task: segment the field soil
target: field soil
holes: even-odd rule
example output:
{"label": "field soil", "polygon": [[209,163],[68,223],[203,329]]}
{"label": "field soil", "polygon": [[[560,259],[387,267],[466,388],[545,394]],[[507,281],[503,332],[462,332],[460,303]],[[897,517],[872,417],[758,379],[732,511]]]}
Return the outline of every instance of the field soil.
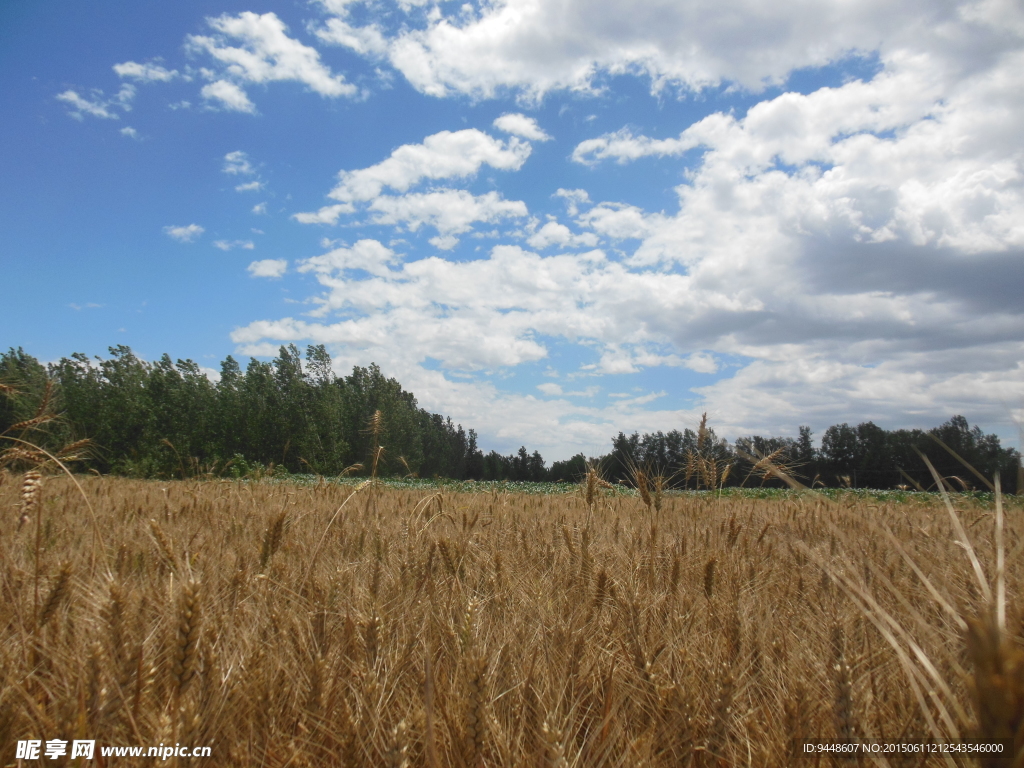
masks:
{"label": "field soil", "polygon": [[[956,518],[932,495],[899,502],[861,498],[666,496],[649,509],[640,498],[585,493],[546,495],[386,488],[369,482],[354,486],[233,481],[138,481],[101,477],[48,477],[24,498],[22,476],[5,474],[0,490],[0,765],[15,765],[18,740],[95,739],[98,765],[313,766],[761,766],[858,764],[829,754],[797,761],[804,740],[919,742],[993,735],[1020,727],[1024,708],[1020,631],[1022,509],[1012,496],[1004,512],[1006,618],[1000,612],[995,503],[956,497]],[[209,758],[100,757],[101,746],[209,745]],[[1000,765],[961,754],[861,759],[864,765]],[[77,764],[66,756],[37,764]]]}

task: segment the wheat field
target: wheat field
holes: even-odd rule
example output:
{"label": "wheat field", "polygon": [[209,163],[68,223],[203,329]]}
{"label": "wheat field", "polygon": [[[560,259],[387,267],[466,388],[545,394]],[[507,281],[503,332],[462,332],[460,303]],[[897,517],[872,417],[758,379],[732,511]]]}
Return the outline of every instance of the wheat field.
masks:
{"label": "wheat field", "polygon": [[[212,758],[172,759],[171,763],[216,766],[737,766],[828,765],[833,758],[794,760],[803,738],[917,740],[1020,733],[1024,696],[1019,615],[1021,508],[1011,496],[1000,528],[993,504],[954,498],[955,521],[938,499],[892,503],[803,495],[772,500],[667,494],[654,510],[635,497],[582,492],[557,496],[395,490],[369,482],[359,486],[226,481],[156,481],[4,475],[0,535],[0,765],[14,765],[18,739],[84,738],[111,745],[187,744],[211,747]],[[977,765],[968,758],[919,757],[861,764]],[[959,521],[973,545],[980,577],[955,528]],[[142,765],[159,760],[111,757],[96,764]],[[996,536],[1006,543],[1005,580],[999,578]],[[1003,589],[1008,596],[1007,617],[997,610]]]}

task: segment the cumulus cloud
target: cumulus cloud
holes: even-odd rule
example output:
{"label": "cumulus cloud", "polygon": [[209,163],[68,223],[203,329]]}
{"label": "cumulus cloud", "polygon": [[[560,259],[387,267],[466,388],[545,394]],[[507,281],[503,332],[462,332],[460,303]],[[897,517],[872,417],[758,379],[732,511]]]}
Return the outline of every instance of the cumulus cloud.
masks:
{"label": "cumulus cloud", "polygon": [[1024,343],[1012,342],[941,352],[910,353],[869,366],[822,357],[754,361],[738,370],[735,375],[697,390],[708,410],[721,415],[719,419],[733,435],[750,430],[752,424],[777,434],[793,434],[797,423],[828,425],[844,421],[855,423],[871,420],[888,427],[931,427],[957,413],[971,414],[971,420],[1009,427],[1024,384]]}
{"label": "cumulus cloud", "polygon": [[560,385],[552,382],[546,382],[535,387],[544,394],[550,397],[580,397],[593,398],[601,389],[596,386],[591,386],[582,390],[574,391],[564,391]]}
{"label": "cumulus cloud", "polygon": [[113,69],[119,77],[133,79],[140,82],[168,82],[179,76],[178,70],[169,70],[159,65],[151,63],[140,63],[132,61],[114,65]]}
{"label": "cumulus cloud", "polygon": [[[355,212],[354,202],[373,201],[379,216],[385,219],[392,215],[396,221],[417,206],[439,221],[446,220],[439,208],[450,198],[441,193],[385,198],[380,196],[386,188],[403,193],[424,180],[465,179],[474,176],[484,164],[499,170],[518,170],[531,153],[531,145],[514,137],[505,143],[476,129],[467,129],[456,132],[443,131],[426,137],[422,143],[404,145],[394,150],[386,160],[367,168],[339,173],[339,182],[328,196],[341,202],[321,208],[318,212],[297,214],[293,217],[301,223],[335,223],[341,214]],[[493,209],[524,204],[508,202],[501,204],[494,199],[485,197],[487,201],[484,206]],[[480,209],[479,199],[469,196],[461,199]],[[435,209],[433,213],[426,212],[432,205]],[[457,216],[453,210],[448,217]]]}
{"label": "cumulus cloud", "polygon": [[563,248],[584,246],[585,247],[595,247],[600,240],[593,232],[586,232],[579,234],[575,234],[566,226],[554,221],[548,221],[537,231],[527,238],[527,242],[531,247],[541,250],[553,245]]}
{"label": "cumulus cloud", "polygon": [[376,198],[386,187],[402,193],[424,179],[434,180],[471,177],[485,164],[499,170],[518,170],[531,153],[531,146],[514,138],[507,143],[496,139],[476,129],[466,129],[457,132],[443,131],[426,137],[422,143],[404,145],[393,151],[389,158],[373,166],[355,171],[342,171],[339,175],[340,182],[330,194],[333,199],[344,201],[364,201]]}
{"label": "cumulus cloud", "polygon": [[228,110],[251,114],[255,114],[256,110],[255,104],[250,100],[244,90],[234,83],[224,80],[218,80],[203,87],[200,92],[201,96],[208,101],[219,102],[222,107]]}
{"label": "cumulus cloud", "polygon": [[575,217],[579,212],[579,205],[590,204],[590,198],[588,193],[582,189],[573,189],[571,190],[560,188],[554,193],[553,197],[562,198],[565,202],[568,214]]}
{"label": "cumulus cloud", "polygon": [[592,229],[596,232],[614,239],[640,239],[652,232],[656,222],[664,218],[657,214],[647,214],[640,208],[625,204],[604,202],[579,215],[577,221],[581,225]]}
{"label": "cumulus cloud", "polygon": [[[244,151],[236,150],[226,154],[223,161],[222,172],[229,175],[242,176],[257,176],[257,171]],[[259,191],[264,188],[264,182],[258,178],[249,181],[240,183],[234,188],[237,193]]]}
{"label": "cumulus cloud", "polygon": [[[666,336],[646,332],[643,321],[673,309],[676,321],[682,320],[684,278],[634,273],[597,252],[543,257],[514,246],[496,246],[487,258],[467,262],[431,257],[410,261],[378,241],[364,240],[300,262],[299,270],[314,275],[324,290],[316,299],[319,309],[304,318],[258,321],[235,330],[232,336],[242,354],[274,354],[280,342],[305,341],[328,344],[341,366],[377,361],[417,394],[423,406],[448,414],[485,432],[494,444],[527,442],[561,458],[584,448],[593,453],[604,450],[608,435],[621,428],[659,429],[684,417],[680,412],[646,411],[663,393],[641,393],[607,405],[575,405],[575,398],[596,398],[600,390],[596,384],[580,388],[541,388],[544,398],[500,392],[491,382],[461,383],[420,365],[428,358],[439,361],[444,370],[487,371],[542,360],[550,354],[544,339],[556,337],[595,344],[601,350],[606,338],[638,359],[656,356]],[[662,288],[667,281],[673,298],[665,297]]]}
{"label": "cumulus cloud", "polygon": [[446,251],[453,250],[460,242],[459,238],[450,234],[445,235],[440,235],[430,238],[428,242],[439,250]]}
{"label": "cumulus cloud", "polygon": [[229,251],[238,248],[249,250],[253,250],[255,246],[253,242],[249,240],[239,240],[229,241],[221,239],[213,241],[213,246],[223,251]]}
{"label": "cumulus cloud", "polygon": [[1024,27],[1022,8],[1010,0],[981,0],[957,4],[913,0],[894,6],[875,0],[853,4],[836,0],[809,4],[767,5],[743,1],[666,3],[661,0],[641,0],[630,4],[573,0],[553,4],[527,0],[503,0],[466,14],[462,6],[407,18],[389,27],[386,18],[360,26],[354,24],[350,10],[356,3],[324,4],[333,17],[316,32],[321,40],[346,47],[364,56],[386,59],[422,92],[436,97],[457,93],[489,98],[511,88],[530,100],[556,89],[596,91],[604,74],[645,73],[654,91],[676,85],[695,90],[729,81],[753,91],[784,80],[794,69],[822,66],[850,56],[879,50],[883,57],[911,47],[960,63],[988,56],[1007,45],[1013,31]]}
{"label": "cumulus cloud", "polygon": [[282,277],[287,270],[288,265],[288,261],[283,259],[267,259],[251,262],[247,268],[247,270],[252,277],[270,278],[275,279]]}
{"label": "cumulus cloud", "polygon": [[[780,254],[821,251],[821,260],[840,242],[853,249],[856,244],[899,243],[974,253],[1024,247],[1024,183],[1013,127],[1024,114],[1024,107],[1013,94],[1020,79],[1013,74],[1024,62],[1024,53],[1015,53],[983,73],[951,83],[939,78],[927,60],[909,61],[877,76],[870,83],[855,82],[805,95],[789,93],[754,106],[743,119],[720,114],[709,116],[684,131],[682,140],[702,147],[703,161],[688,184],[679,187],[680,213],[672,217],[652,217],[633,212],[636,233],[646,238],[634,257],[638,264],[665,259],[685,264],[746,260],[741,251],[761,253],[763,259],[782,248],[773,266],[777,275],[797,263]],[[612,219],[594,209],[581,216],[607,231]]]}
{"label": "cumulus cloud", "polygon": [[297,320],[254,324],[235,333],[236,342],[250,344],[277,333],[305,333],[337,343],[396,345],[411,350],[421,360],[429,356],[454,369],[478,370],[543,359],[548,349],[536,339],[541,336],[563,337],[575,341],[590,339],[600,345],[608,343],[640,351],[670,342],[671,328],[702,312],[696,296],[686,294],[685,277],[633,272],[598,251],[543,257],[514,245],[496,245],[488,258],[461,263],[433,257],[404,262],[395,251],[374,240],[363,240],[352,247],[339,248],[301,262],[298,271],[314,273],[324,290],[316,299],[316,315],[355,311],[363,317],[326,325]]}
{"label": "cumulus cloud", "polygon": [[186,226],[176,226],[170,225],[164,227],[163,232],[173,239],[183,243],[191,243],[198,239],[205,231],[203,227],[194,223]]}
{"label": "cumulus cloud", "polygon": [[[345,362],[380,362],[417,392],[422,402],[489,433],[571,454],[587,445],[603,451],[613,431],[691,425],[700,409],[710,411],[722,434],[795,433],[796,425],[872,419],[888,426],[930,426],[958,411],[989,425],[1004,422],[1024,391],[1024,310],[1018,286],[1024,284],[1024,171],[1018,129],[1024,118],[1024,17],[1018,4],[1000,2],[887,6],[875,2],[764,9],[722,3],[663,6],[655,26],[654,3],[590,13],[605,23],[595,32],[591,18],[544,27],[564,48],[534,34],[554,6],[507,0],[457,18],[435,10],[391,31],[380,20],[361,52],[388,59],[425,93],[491,95],[511,87],[531,98],[554,88],[596,88],[605,72],[645,72],[657,88],[673,82],[689,88],[730,80],[754,90],[798,67],[833,61],[854,51],[877,53],[878,74],[809,93],[784,93],[736,114],[712,114],[669,138],[651,138],[636,124],[580,143],[571,158],[599,172],[611,163],[640,165],[654,159],[680,171],[674,210],[651,211],[625,200],[592,200],[584,189],[559,189],[569,220],[528,221],[518,235],[535,251],[505,243],[471,262],[447,257],[462,224],[440,203],[479,199],[453,190],[411,191],[422,181],[471,178],[487,160],[459,164],[448,153],[408,144],[379,165],[340,174],[331,206],[295,218],[332,223],[343,213],[363,212],[374,222],[410,230],[426,225],[439,230],[430,257],[410,259],[377,241],[364,241],[300,263],[320,283],[308,316],[254,322],[233,334],[240,351],[274,350],[281,341],[325,342]],[[553,339],[585,355],[576,376],[615,377],[659,366],[704,384],[689,393],[701,401],[693,410],[669,408],[657,390],[585,406],[568,400],[568,385],[548,383],[530,395],[503,394],[485,374],[553,357]],[[488,156],[530,149],[521,129],[504,145],[478,131],[453,133]],[[332,3],[335,18],[357,31],[343,3]],[[549,254],[544,248],[594,248],[609,250]],[[570,16],[584,6],[571,0],[558,8]],[[474,371],[476,382],[453,380]]]}
{"label": "cumulus cloud", "polygon": [[[223,15],[206,21],[219,34],[215,36],[192,35],[188,37],[188,45],[194,51],[207,53],[222,64],[226,77],[240,82],[263,83],[274,81],[295,81],[304,84],[311,90],[325,97],[351,96],[356,94],[356,88],[321,62],[319,52],[288,35],[286,25],[272,12],[261,15],[246,11],[235,16]],[[223,84],[216,90],[206,93],[210,86],[203,89],[203,95],[229,102],[225,97],[231,93]],[[237,94],[242,90],[235,84],[234,103],[238,103]],[[238,42],[239,46],[228,45],[229,40]],[[254,111],[232,107],[238,111]],[[220,83],[234,84],[221,79]]]}
{"label": "cumulus cloud", "polygon": [[[358,54],[375,58],[385,55],[388,51],[389,43],[382,29],[374,24],[359,27],[351,25],[345,18],[335,17],[327,20],[324,26],[315,30],[317,37],[324,42],[343,46],[352,50]],[[337,12],[346,13],[340,7]]]}
{"label": "cumulus cloud", "polygon": [[[669,425],[692,425],[698,410],[650,409],[659,393],[641,394],[614,404],[536,412],[527,397],[498,392],[492,383],[458,384],[445,377],[444,371],[487,371],[543,360],[551,353],[544,339],[561,338],[596,350],[600,359],[582,370],[601,376],[628,374],[652,365],[683,368],[710,376],[720,370],[719,354],[703,349],[705,343],[743,361],[733,372],[695,392],[727,435],[756,429],[793,434],[798,423],[831,424],[839,417],[905,425],[908,418],[925,426],[961,410],[983,417],[998,414],[1000,398],[1014,400],[1024,382],[1024,343],[1000,341],[963,354],[921,352],[887,357],[882,350],[857,349],[843,361],[836,360],[834,344],[828,340],[776,343],[732,332],[748,313],[759,317],[767,332],[776,329],[779,323],[759,310],[759,304],[727,306],[721,292],[698,288],[686,276],[633,270],[598,253],[542,257],[513,246],[496,246],[488,258],[467,262],[431,257],[408,261],[378,241],[366,240],[302,262],[299,270],[314,274],[323,288],[309,317],[254,322],[233,332],[240,352],[253,354],[289,341],[327,344],[347,364],[379,362],[415,390],[425,404],[471,423],[491,435],[548,446],[564,457],[584,447],[596,452],[617,429],[661,429]],[[539,391],[551,397],[577,395],[547,386]],[[422,366],[427,358],[439,361],[443,371],[427,371]],[[489,408],[501,408],[502,420],[489,415]],[[760,355],[761,359],[742,358],[743,350]],[[950,377],[949,369],[968,371]]]}
{"label": "cumulus cloud", "polygon": [[118,131],[123,135],[132,139],[139,140],[140,136],[137,130],[131,126],[127,126]]}
{"label": "cumulus cloud", "polygon": [[534,119],[520,113],[506,113],[493,121],[493,126],[504,132],[530,140],[541,141],[549,141],[552,137],[542,130]]}
{"label": "cumulus cloud", "polygon": [[316,212],[302,212],[294,214],[293,218],[300,223],[307,224],[327,224],[332,225],[336,223],[341,215],[355,213],[356,207],[350,203],[340,203],[322,207]]}
{"label": "cumulus cloud", "polygon": [[227,153],[224,158],[224,162],[222,168],[222,172],[231,175],[252,175],[257,172],[250,162],[247,155],[244,151],[238,150]]}
{"label": "cumulus cloud", "polygon": [[694,132],[686,131],[678,138],[656,140],[645,136],[635,137],[627,127],[615,132],[581,142],[574,150],[572,157],[574,161],[584,164],[594,164],[602,160],[611,158],[616,160],[621,164],[647,156],[678,156],[698,146],[700,142]]}
{"label": "cumulus cloud", "polygon": [[492,223],[508,218],[525,217],[528,212],[525,203],[521,201],[504,200],[498,192],[489,192],[477,197],[464,190],[445,190],[422,193],[415,193],[399,196],[382,195],[373,200],[368,209],[373,213],[372,223],[387,225],[400,225],[414,232],[424,225],[431,226],[444,236],[468,232],[476,222]]}
{"label": "cumulus cloud", "polygon": [[69,106],[69,115],[78,120],[82,120],[84,116],[88,115],[102,119],[119,119],[119,114],[112,109],[119,108],[124,111],[130,111],[132,101],[136,93],[135,88],[129,84],[124,84],[116,95],[110,98],[106,98],[102,90],[92,88],[89,98],[80,95],[77,91],[68,89],[55,97]]}
{"label": "cumulus cloud", "polygon": [[[525,418],[521,438],[581,419],[600,425],[602,446],[613,423],[629,429],[658,428],[690,418],[690,411],[658,409],[633,397],[627,425],[611,405],[547,413],[546,427],[528,409],[540,400],[505,395],[487,385],[445,385],[444,371],[487,371],[542,360],[550,354],[548,338],[590,349],[594,359],[580,367],[581,375],[616,376],[652,367],[678,368],[718,378],[694,392],[728,435],[755,430],[793,434],[797,424],[870,419],[895,427],[916,418],[923,427],[961,411],[998,424],[1024,389],[1024,310],[1017,287],[1024,282],[1024,183],[1016,128],[1024,118],[1024,104],[1019,97],[1024,58],[1010,53],[970,76],[952,78],[921,58],[895,63],[868,82],[855,81],[805,95],[790,93],[762,102],[742,116],[713,114],[684,131],[676,146],[646,142],[638,131],[628,152],[622,132],[580,154],[593,163],[680,155],[682,143],[700,153],[678,194],[678,211],[651,213],[631,204],[592,200],[581,190],[559,190],[581,231],[629,245],[620,258],[599,251],[544,256],[510,245],[495,246],[488,257],[467,262],[435,257],[401,261],[391,251],[363,273],[311,266],[321,285],[313,318],[254,323],[235,332],[239,348],[305,339],[326,343],[354,359],[387,361],[412,381],[429,381],[452,415],[481,414],[481,430],[488,424],[483,402],[503,409],[505,420]],[[556,245],[574,235],[568,227],[551,220],[531,234],[533,247]],[[572,427],[564,440],[584,440],[589,428]],[[441,372],[422,369],[427,357],[441,362]]]}
{"label": "cumulus cloud", "polygon": [[328,281],[332,275],[343,275],[350,270],[360,270],[379,277],[391,277],[391,267],[401,262],[401,258],[395,251],[372,239],[362,239],[351,247],[345,246],[334,249],[323,255],[303,260],[298,268],[299,273],[313,272]]}

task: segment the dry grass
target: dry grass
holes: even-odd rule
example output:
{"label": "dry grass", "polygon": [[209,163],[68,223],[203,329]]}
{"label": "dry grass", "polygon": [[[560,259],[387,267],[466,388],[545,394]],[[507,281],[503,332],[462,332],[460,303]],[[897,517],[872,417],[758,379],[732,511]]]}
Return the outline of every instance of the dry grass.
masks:
{"label": "dry grass", "polygon": [[[1016,600],[1021,593],[1022,509],[1006,509],[1002,535],[1011,551],[997,577],[994,510],[954,500],[984,575],[1010,598],[1005,619],[981,608],[987,598],[941,504],[831,503],[813,496],[775,501],[664,496],[657,505],[626,497],[606,498],[594,473],[576,497],[425,493],[379,488],[220,482],[147,482],[93,477],[80,480],[96,517],[68,478],[48,477],[41,495],[19,477],[0,485],[0,765],[12,763],[18,738],[96,738],[102,745],[176,743],[213,747],[212,766],[778,766],[790,764],[793,746],[805,737],[914,739],[984,732],[1021,735],[1024,675]],[[26,510],[38,526],[23,526],[17,520]]]}

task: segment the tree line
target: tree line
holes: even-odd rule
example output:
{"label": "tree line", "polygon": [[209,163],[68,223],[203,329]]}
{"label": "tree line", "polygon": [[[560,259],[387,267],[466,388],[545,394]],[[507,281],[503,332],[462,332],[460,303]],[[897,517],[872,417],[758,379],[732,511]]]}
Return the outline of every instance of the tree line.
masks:
{"label": "tree line", "polygon": [[[128,346],[111,347],[107,358],[90,358],[79,352],[46,367],[19,347],[0,356],[0,380],[15,388],[15,395],[0,399],[0,432],[31,417],[45,396],[63,417],[38,437],[50,446],[89,437],[93,445],[88,467],[97,471],[141,477],[170,477],[201,474],[247,474],[257,469],[328,475],[369,473],[375,458],[378,475],[492,479],[529,479],[543,473],[543,460],[538,453],[521,460],[518,455],[482,454],[475,431],[419,407],[415,396],[375,366],[355,367],[349,376],[335,376],[329,354],[322,345],[308,347],[304,359],[295,345],[288,345],[270,363],[251,359],[244,370],[231,355],[221,363],[219,380],[214,383],[192,359],[173,362],[166,354],[154,363],[140,359]],[[370,429],[371,421],[379,411],[378,429]]]}
{"label": "tree line", "polygon": [[[820,447],[816,449],[810,427],[800,426],[797,438],[752,436],[738,438],[732,446],[715,435],[713,429],[660,432],[626,435],[619,433],[612,441],[612,452],[602,460],[615,482],[631,482],[637,467],[673,478],[674,485],[695,488],[709,485],[700,470],[701,463],[718,467],[718,481],[723,487],[744,486],[784,487],[785,483],[769,468],[769,463],[807,486],[924,490],[936,487],[930,471],[922,458],[924,454],[950,486],[958,490],[984,490],[986,484],[970,468],[991,481],[998,471],[1004,493],[1015,493],[1024,486],[1018,450],[1002,446],[999,437],[971,424],[959,414],[933,429],[885,429],[869,421],[853,426],[847,423],[830,426],[822,435]],[[726,467],[729,476],[721,478]]]}
{"label": "tree line", "polygon": [[324,345],[310,345],[303,356],[295,345],[287,345],[269,362],[250,359],[244,370],[231,355],[222,362],[216,383],[192,360],[143,361],[126,346],[110,347],[108,358],[89,358],[80,352],[46,366],[20,348],[0,354],[0,382],[14,389],[0,400],[0,433],[33,417],[43,403],[63,416],[32,437],[51,448],[88,437],[94,445],[86,466],[97,471],[143,477],[169,477],[205,474],[242,475],[264,469],[331,476],[347,473],[450,478],[456,480],[577,481],[591,462],[612,482],[635,483],[638,470],[676,487],[722,487],[782,484],[767,468],[766,460],[809,485],[891,488],[933,485],[918,452],[924,453],[950,482],[978,488],[981,482],[948,452],[935,437],[988,478],[998,469],[1006,491],[1016,492],[1020,455],[959,415],[932,430],[886,430],[870,422],[829,426],[816,449],[810,427],[800,427],[798,438],[749,436],[727,444],[704,421],[695,429],[614,436],[609,454],[589,459],[582,454],[548,466],[539,452],[522,447],[510,456],[480,449],[476,432],[419,407],[414,395],[374,365],[354,368],[349,376],[337,376]]}

